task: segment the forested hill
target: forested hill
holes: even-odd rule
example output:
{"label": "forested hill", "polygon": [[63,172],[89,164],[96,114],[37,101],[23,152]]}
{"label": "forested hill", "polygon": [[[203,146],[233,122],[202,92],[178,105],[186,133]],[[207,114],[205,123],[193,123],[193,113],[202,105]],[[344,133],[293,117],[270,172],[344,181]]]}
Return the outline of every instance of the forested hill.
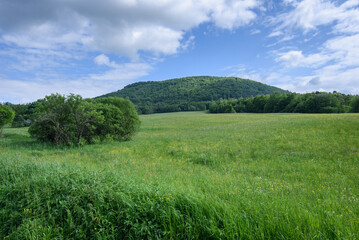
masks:
{"label": "forested hill", "polygon": [[128,98],[135,104],[140,113],[163,112],[179,111],[198,110],[203,110],[207,107],[203,105],[210,101],[221,99],[225,99],[255,96],[263,94],[269,94],[275,92],[287,92],[281,89],[254,81],[250,80],[233,77],[222,77],[199,76],[195,77],[190,77],[174,79],[163,81],[138,82],[127,86],[120,90],[99,97],[107,97],[114,96]]}

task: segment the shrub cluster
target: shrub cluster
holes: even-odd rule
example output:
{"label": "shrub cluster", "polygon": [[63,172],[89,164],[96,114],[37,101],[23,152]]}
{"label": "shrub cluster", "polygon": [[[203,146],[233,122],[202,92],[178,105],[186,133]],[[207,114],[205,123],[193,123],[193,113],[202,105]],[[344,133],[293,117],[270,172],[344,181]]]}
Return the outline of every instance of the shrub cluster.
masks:
{"label": "shrub cluster", "polygon": [[126,99],[114,97],[95,100],[84,100],[81,96],[77,95],[71,94],[66,97],[59,94],[52,94],[39,101],[35,109],[34,122],[29,129],[30,135],[42,141],[52,142],[57,145],[64,144],[80,144],[97,142],[105,139],[124,140],[129,140],[139,126],[140,122],[138,115],[132,103]]}
{"label": "shrub cluster", "polygon": [[15,112],[12,109],[12,108],[6,105],[0,105],[0,137],[2,134],[2,129],[6,124],[10,124],[13,120],[15,116]]}
{"label": "shrub cluster", "polygon": [[282,93],[276,92],[269,95],[260,95],[255,97],[234,99],[224,100],[222,99],[211,103],[209,107],[209,113],[229,113],[234,112],[241,113],[239,112],[258,113],[277,113],[281,112],[292,113],[336,113],[355,112],[359,112],[359,97],[355,96],[347,95],[335,92],[331,93],[321,92],[317,92],[304,94],[290,93]]}

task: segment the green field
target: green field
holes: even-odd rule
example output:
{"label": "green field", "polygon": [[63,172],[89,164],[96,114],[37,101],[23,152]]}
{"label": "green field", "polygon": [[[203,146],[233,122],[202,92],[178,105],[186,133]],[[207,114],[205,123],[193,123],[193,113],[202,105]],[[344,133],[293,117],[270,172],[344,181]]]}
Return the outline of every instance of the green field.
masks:
{"label": "green field", "polygon": [[5,137],[0,139],[0,239],[153,239],[157,238],[174,239],[359,239],[359,114],[208,114],[200,112],[141,115],[142,126],[131,142],[112,142],[73,148],[58,148],[37,142],[29,137],[26,129],[4,129]]}

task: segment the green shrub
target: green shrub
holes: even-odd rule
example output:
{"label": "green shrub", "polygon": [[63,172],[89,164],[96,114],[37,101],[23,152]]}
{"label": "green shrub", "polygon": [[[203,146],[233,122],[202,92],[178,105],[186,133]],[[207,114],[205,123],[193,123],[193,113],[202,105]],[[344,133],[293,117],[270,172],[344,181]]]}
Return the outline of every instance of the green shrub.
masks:
{"label": "green shrub", "polygon": [[130,100],[117,97],[109,97],[95,100],[97,104],[97,110],[100,110],[105,118],[105,121],[99,122],[96,126],[97,131],[96,132],[100,137],[104,137],[109,135],[113,136],[116,140],[129,140],[137,130],[140,124],[140,121],[136,110],[133,104]]}
{"label": "green shrub", "polygon": [[42,141],[55,143],[57,145],[67,144],[68,145],[89,143],[110,138],[117,140],[128,140],[134,133],[140,124],[137,113],[132,103],[127,100],[120,98],[103,99],[100,101],[83,100],[81,96],[77,95],[71,94],[66,97],[59,94],[53,94],[40,101],[35,111],[35,122],[30,126],[29,131],[30,135]]}
{"label": "green shrub", "polygon": [[9,106],[5,105],[0,105],[0,137],[2,134],[2,129],[6,124],[10,124],[13,120],[15,116],[15,112]]}

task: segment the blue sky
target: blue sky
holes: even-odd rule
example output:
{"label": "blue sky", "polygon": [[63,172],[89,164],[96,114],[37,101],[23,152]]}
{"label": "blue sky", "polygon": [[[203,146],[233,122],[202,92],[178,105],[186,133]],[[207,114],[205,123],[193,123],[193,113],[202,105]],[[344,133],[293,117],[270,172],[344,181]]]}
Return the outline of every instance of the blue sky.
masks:
{"label": "blue sky", "polygon": [[101,0],[1,0],[0,8],[0,102],[27,103],[56,92],[62,94],[75,93],[87,97],[93,97],[120,89],[131,83],[139,81],[152,81],[198,75],[233,76],[251,79],[295,92],[336,91],[352,94],[359,94],[359,0],[277,0]]}

